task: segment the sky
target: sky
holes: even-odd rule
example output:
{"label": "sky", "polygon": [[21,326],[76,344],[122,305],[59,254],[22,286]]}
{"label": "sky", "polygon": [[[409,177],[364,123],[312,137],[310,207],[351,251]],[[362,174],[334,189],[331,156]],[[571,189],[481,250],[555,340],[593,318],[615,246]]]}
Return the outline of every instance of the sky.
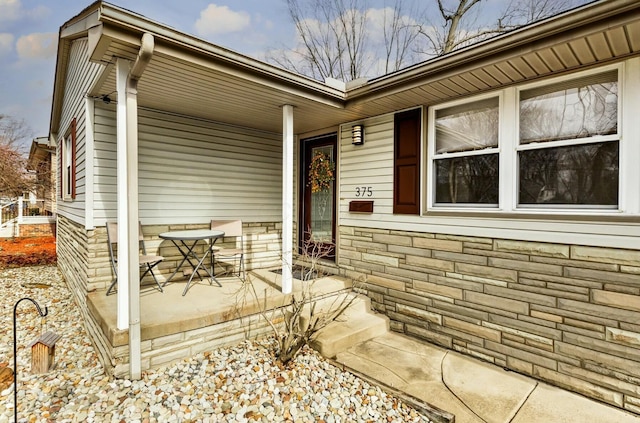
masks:
{"label": "sky", "polygon": [[[48,136],[57,46],[57,39],[60,26],[91,4],[92,0],[0,0],[0,113],[24,120],[30,129],[33,137]],[[295,37],[295,31],[287,16],[285,0],[218,0],[212,1],[190,0],[112,0],[112,4],[131,10],[155,21],[250,56],[259,57],[267,50],[282,47]]]}
{"label": "sky", "polygon": [[[33,137],[48,136],[59,27],[91,4],[93,0],[0,0],[0,115],[8,115],[17,119],[24,119]],[[152,20],[243,54],[260,59],[270,50],[292,48],[296,39],[295,29],[288,15],[285,0],[111,0],[110,3],[143,15]],[[481,4],[480,15],[489,16],[510,0],[484,0]],[[377,8],[392,2],[392,0],[373,0]],[[435,3],[436,0],[416,0]],[[566,1],[586,1],[582,0],[561,0]]]}

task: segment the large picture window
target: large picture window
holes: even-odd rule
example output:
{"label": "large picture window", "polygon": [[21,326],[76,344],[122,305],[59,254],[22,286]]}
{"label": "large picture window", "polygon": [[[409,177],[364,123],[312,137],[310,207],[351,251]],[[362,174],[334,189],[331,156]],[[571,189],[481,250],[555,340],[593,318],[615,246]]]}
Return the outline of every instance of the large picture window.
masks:
{"label": "large picture window", "polygon": [[499,98],[495,97],[471,103],[437,110],[435,114],[435,152],[434,157],[435,205],[451,204],[498,205],[499,171],[498,139],[499,127]]}
{"label": "large picture window", "polygon": [[538,82],[527,86],[505,88],[492,97],[485,96],[430,108],[429,120],[430,132],[429,165],[430,208],[456,209],[491,208],[506,211],[548,209],[612,210],[620,208],[621,155],[619,79],[619,67],[611,67],[605,71],[583,73],[577,76],[558,78],[551,82]]}

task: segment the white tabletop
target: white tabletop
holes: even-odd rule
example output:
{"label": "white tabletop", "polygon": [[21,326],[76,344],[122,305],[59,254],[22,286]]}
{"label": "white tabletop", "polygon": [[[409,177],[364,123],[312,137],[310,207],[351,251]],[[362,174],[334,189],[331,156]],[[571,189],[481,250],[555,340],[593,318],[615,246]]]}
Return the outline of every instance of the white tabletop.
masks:
{"label": "white tabletop", "polygon": [[223,231],[207,229],[195,229],[193,230],[185,230],[165,232],[159,234],[159,237],[163,239],[174,240],[196,240],[218,238],[224,237],[224,233]]}

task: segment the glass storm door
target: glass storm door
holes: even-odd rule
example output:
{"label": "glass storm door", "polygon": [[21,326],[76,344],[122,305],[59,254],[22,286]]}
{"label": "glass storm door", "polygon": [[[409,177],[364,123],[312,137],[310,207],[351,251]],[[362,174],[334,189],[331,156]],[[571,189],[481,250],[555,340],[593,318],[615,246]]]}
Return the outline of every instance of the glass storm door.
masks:
{"label": "glass storm door", "polygon": [[336,207],[335,194],[336,156],[335,152],[337,136],[334,134],[311,139],[302,140],[301,156],[302,168],[300,173],[302,178],[300,182],[301,196],[301,213],[300,220],[303,224],[300,236],[301,240],[301,253],[311,255],[317,258],[335,260],[335,221]]}

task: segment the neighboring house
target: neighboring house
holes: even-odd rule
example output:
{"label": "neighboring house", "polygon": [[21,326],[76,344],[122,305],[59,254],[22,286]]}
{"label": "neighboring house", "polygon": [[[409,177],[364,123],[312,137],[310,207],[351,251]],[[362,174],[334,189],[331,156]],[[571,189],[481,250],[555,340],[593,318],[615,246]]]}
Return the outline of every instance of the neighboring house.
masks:
{"label": "neighboring house", "polygon": [[56,231],[55,218],[55,179],[56,173],[55,144],[50,144],[48,137],[40,137],[32,140],[31,148],[24,172],[28,185],[32,187],[31,191],[23,193],[20,197],[11,199],[4,199],[0,203],[1,214],[0,221],[0,237],[14,237],[55,236]]}
{"label": "neighboring house", "polygon": [[[366,81],[321,83],[221,48],[110,4],[97,1],[61,27],[50,130],[58,146],[58,264],[87,317],[85,293],[108,286],[111,279],[104,238],[105,220],[141,221],[150,237],[168,228],[206,227],[211,218],[242,218],[250,232],[249,268],[275,266],[294,255],[302,241],[334,241],[335,273],[366,278],[366,289],[377,310],[389,316],[394,330],[418,337],[635,412],[640,412],[640,170],[640,1],[618,0],[597,2],[392,74]],[[335,161],[337,182],[327,195],[312,192],[307,183],[309,164],[321,153]],[[134,240],[136,225],[131,224],[127,236]],[[138,267],[135,256],[123,268]]]}
{"label": "neighboring house", "polygon": [[36,184],[36,188],[34,192],[36,199],[43,201],[43,214],[50,215],[54,215],[56,211],[56,186],[55,184],[57,172],[56,146],[54,140],[47,137],[38,137],[33,140],[31,146],[27,164],[27,169],[35,174]]}

